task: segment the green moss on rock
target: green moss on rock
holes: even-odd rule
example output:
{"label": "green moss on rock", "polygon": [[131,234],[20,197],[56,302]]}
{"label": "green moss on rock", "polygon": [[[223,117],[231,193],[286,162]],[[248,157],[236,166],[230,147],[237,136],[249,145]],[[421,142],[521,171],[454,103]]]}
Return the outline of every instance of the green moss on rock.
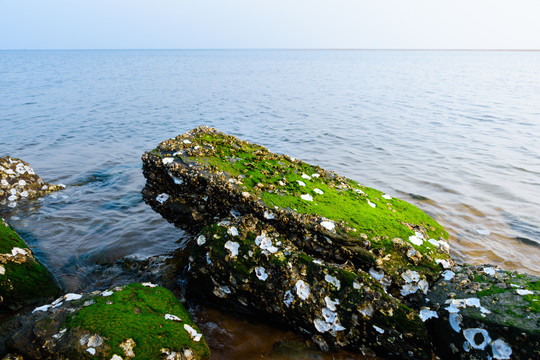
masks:
{"label": "green moss on rock", "polygon": [[32,253],[25,243],[15,231],[2,219],[0,222],[0,310],[15,310],[27,305],[49,298],[57,296],[60,292],[60,288],[57,282],[48,270],[34,258]]}
{"label": "green moss on rock", "polygon": [[392,295],[400,297],[400,287],[406,284],[401,275],[407,270],[417,271],[430,282],[441,271],[440,260],[449,261],[447,233],[439,224],[415,206],[336,174],[287,156],[273,153],[262,146],[247,142],[206,127],[199,127],[187,133],[163,142],[155,149],[143,155],[143,171],[147,181],[143,194],[145,201],[175,225],[196,232],[222,218],[229,217],[230,213],[251,214],[273,226],[282,233],[291,235],[306,254],[337,262],[349,261],[367,272],[372,268],[382,270],[389,281]]}

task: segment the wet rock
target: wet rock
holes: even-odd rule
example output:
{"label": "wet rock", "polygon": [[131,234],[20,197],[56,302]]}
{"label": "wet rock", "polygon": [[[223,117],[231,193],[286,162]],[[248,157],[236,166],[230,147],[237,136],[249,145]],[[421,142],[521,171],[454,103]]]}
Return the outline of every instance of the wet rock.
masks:
{"label": "wet rock", "polygon": [[60,292],[60,288],[58,283],[47,269],[40,263],[36,259],[26,244],[14,230],[9,226],[7,222],[0,218],[0,312],[17,310],[24,306],[58,296]]}
{"label": "wet rock", "polygon": [[208,127],[199,127],[187,133],[163,142],[155,149],[143,155],[143,173],[147,180],[143,193],[144,200],[170,222],[193,233],[230,216],[251,215],[270,224],[278,231],[293,238],[296,246],[308,254],[331,262],[350,263],[368,273],[371,268],[384,273],[380,281],[389,293],[409,303],[420,303],[421,295],[412,290],[403,295],[401,290],[407,284],[401,274],[408,270],[419,271],[421,285],[428,288],[443,267],[451,264],[448,252],[447,233],[439,224],[413,205],[320,168],[286,156],[273,153],[261,146],[243,141]]}
{"label": "wet rock", "polygon": [[[203,336],[193,337],[185,327],[198,331],[189,314],[169,290],[147,283],[145,284],[132,284],[102,292],[95,292],[87,294],[67,294],[51,303],[35,308],[32,313],[21,317],[18,321],[22,324],[19,329],[8,341],[8,346],[12,353],[21,355],[26,359],[126,359],[130,358],[159,359],[175,354],[171,359],[209,359],[209,349]],[[179,321],[171,320],[174,315]]]}
{"label": "wet rock", "polygon": [[492,266],[461,266],[454,269],[454,276],[445,276],[432,287],[428,294],[429,301],[428,306],[437,311],[438,317],[432,318],[426,322],[433,336],[436,352],[442,359],[540,359],[540,277],[502,270]]}
{"label": "wet rock", "polygon": [[[385,292],[382,285],[365,272],[349,264],[336,264],[311,257],[298,248],[294,239],[280,233],[273,227],[250,215],[246,215],[207,227],[201,234],[207,241],[191,247],[189,274],[191,278],[188,289],[193,296],[208,300],[209,296],[230,309],[246,308],[274,321],[284,324],[307,336],[322,349],[352,348],[356,350],[373,349],[383,356],[406,359],[431,359],[430,340],[422,321],[416,313]],[[237,244],[233,247],[226,244]]]}
{"label": "wet rock", "polygon": [[29,164],[20,159],[6,156],[0,158],[0,205],[6,206],[12,208],[16,207],[19,202],[34,199],[42,196],[48,193],[66,188],[63,184],[55,185],[47,183],[37,175]]}

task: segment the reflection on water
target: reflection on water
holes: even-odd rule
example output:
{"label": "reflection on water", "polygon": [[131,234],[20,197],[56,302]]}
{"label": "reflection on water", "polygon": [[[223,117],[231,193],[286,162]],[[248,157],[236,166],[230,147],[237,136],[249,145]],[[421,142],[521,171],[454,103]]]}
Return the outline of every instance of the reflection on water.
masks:
{"label": "reflection on water", "polygon": [[[100,264],[108,265],[125,256],[144,258],[173,251],[186,234],[161,218],[143,203],[140,191],[144,185],[140,156],[162,141],[204,124],[326,168],[417,205],[442,224],[450,232],[452,253],[458,260],[472,264],[489,263],[540,275],[540,149],[536,141],[540,136],[540,70],[540,53],[532,52],[244,51],[0,51],[0,86],[4,91],[0,99],[0,154],[23,158],[48,182],[68,184],[67,189],[16,209],[2,212],[70,292],[88,288],[87,277]],[[275,341],[265,342],[263,337],[250,339],[268,354]]]}

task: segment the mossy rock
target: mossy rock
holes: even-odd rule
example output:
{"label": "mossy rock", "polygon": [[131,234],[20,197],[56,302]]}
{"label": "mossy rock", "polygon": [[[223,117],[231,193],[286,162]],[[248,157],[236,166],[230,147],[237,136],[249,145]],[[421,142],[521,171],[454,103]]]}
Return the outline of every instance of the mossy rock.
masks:
{"label": "mossy rock", "polygon": [[255,312],[266,318],[285,325],[309,337],[324,350],[343,348],[348,348],[359,351],[367,347],[384,356],[403,359],[431,359],[431,347],[429,337],[422,321],[415,312],[387,294],[382,285],[368,274],[349,263],[338,264],[311,257],[298,248],[295,240],[278,232],[275,228],[250,215],[225,220],[204,229],[191,248],[189,273],[191,277],[189,289],[194,295],[207,301],[211,299],[232,309],[244,308]]}
{"label": "mossy rock", "polygon": [[456,267],[453,272],[447,272],[442,279],[434,285],[428,294],[430,302],[426,305],[437,312],[437,317],[429,319],[427,323],[433,336],[437,353],[445,359],[540,359],[540,277],[503,270],[489,265],[481,266],[464,266]]}
{"label": "mossy rock", "polygon": [[10,346],[14,351],[28,359],[171,359],[209,359],[210,352],[205,340],[188,312],[168,289],[148,283],[135,283],[109,291],[97,292],[85,295],[68,294],[52,303],[35,309],[26,321],[26,325],[13,336]]}
{"label": "mossy rock", "polygon": [[262,146],[244,141],[207,127],[199,127],[187,133],[163,142],[155,149],[143,155],[143,172],[147,180],[143,193],[144,200],[169,221],[180,227],[196,233],[205,227],[234,214],[251,214],[295,240],[298,247],[308,254],[339,263],[351,262],[355,266],[367,272],[384,273],[381,281],[389,286],[389,290],[395,297],[403,297],[401,289],[408,284],[402,275],[408,270],[417,272],[430,284],[441,270],[440,263],[449,261],[447,233],[439,224],[415,206],[336,174],[287,156],[273,153]]}
{"label": "mossy rock", "polygon": [[15,208],[20,201],[26,201],[35,199],[51,192],[66,188],[63,184],[55,185],[45,182],[42,178],[37,175],[29,164],[20,159],[5,156],[0,158],[0,205],[5,205],[10,208]]}
{"label": "mossy rock", "polygon": [[20,309],[24,306],[58,296],[60,292],[60,288],[58,283],[47,269],[40,263],[35,258],[23,239],[2,219],[0,219],[0,311],[8,311]]}

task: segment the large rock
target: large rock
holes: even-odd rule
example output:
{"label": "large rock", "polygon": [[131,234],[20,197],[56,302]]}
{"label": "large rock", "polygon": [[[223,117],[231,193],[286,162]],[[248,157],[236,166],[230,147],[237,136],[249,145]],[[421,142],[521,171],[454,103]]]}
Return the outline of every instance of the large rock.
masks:
{"label": "large rock", "polygon": [[18,202],[37,198],[51,192],[65,188],[63,184],[55,185],[47,183],[37,175],[29,164],[20,159],[5,156],[0,158],[0,205],[6,205],[12,208],[16,207]]}
{"label": "large rock", "polygon": [[436,316],[427,321],[438,354],[445,359],[540,359],[540,277],[508,271],[485,265],[487,266],[464,266],[456,267],[453,272],[448,271],[443,273],[443,277],[430,291],[428,295],[430,309],[424,310],[426,316],[435,316],[431,311],[436,310]]}
{"label": "large rock", "polygon": [[367,346],[383,356],[406,359],[431,359],[431,346],[429,337],[422,321],[415,312],[387,294],[380,283],[364,271],[356,269],[351,263],[339,264],[312,257],[299,249],[294,238],[278,233],[275,228],[249,215],[207,227],[197,239],[197,244],[191,248],[190,266],[191,284],[188,288],[202,299],[211,297],[230,308],[247,308],[258,313],[263,313],[272,320],[287,325],[308,336],[324,350],[346,347],[362,352]]}
{"label": "large rock", "polygon": [[[296,246],[307,254],[330,262],[349,263],[356,268],[374,275],[393,296],[418,303],[424,299],[417,295],[424,292],[435,279],[443,266],[450,265],[446,231],[436,222],[415,206],[336,174],[287,156],[275,154],[261,146],[243,141],[208,127],[199,127],[187,133],[163,142],[155,149],[143,155],[143,172],[147,180],[143,193],[144,200],[169,221],[182,228],[196,232],[229,216],[250,214],[262,221],[272,225],[277,231],[293,240]],[[410,271],[418,273],[411,281]]]}
{"label": "large rock", "polygon": [[0,311],[15,310],[24,306],[57,296],[60,292],[60,288],[57,282],[48,270],[40,263],[36,260],[31,251],[26,244],[20,237],[4,220],[0,218]]}
{"label": "large rock", "polygon": [[106,291],[87,294],[67,294],[52,303],[38,307],[30,314],[18,320],[24,325],[8,340],[8,345],[13,354],[21,355],[26,359],[117,359],[208,359],[210,354],[206,341],[186,310],[169,290],[149,283],[142,284],[132,284]]}

